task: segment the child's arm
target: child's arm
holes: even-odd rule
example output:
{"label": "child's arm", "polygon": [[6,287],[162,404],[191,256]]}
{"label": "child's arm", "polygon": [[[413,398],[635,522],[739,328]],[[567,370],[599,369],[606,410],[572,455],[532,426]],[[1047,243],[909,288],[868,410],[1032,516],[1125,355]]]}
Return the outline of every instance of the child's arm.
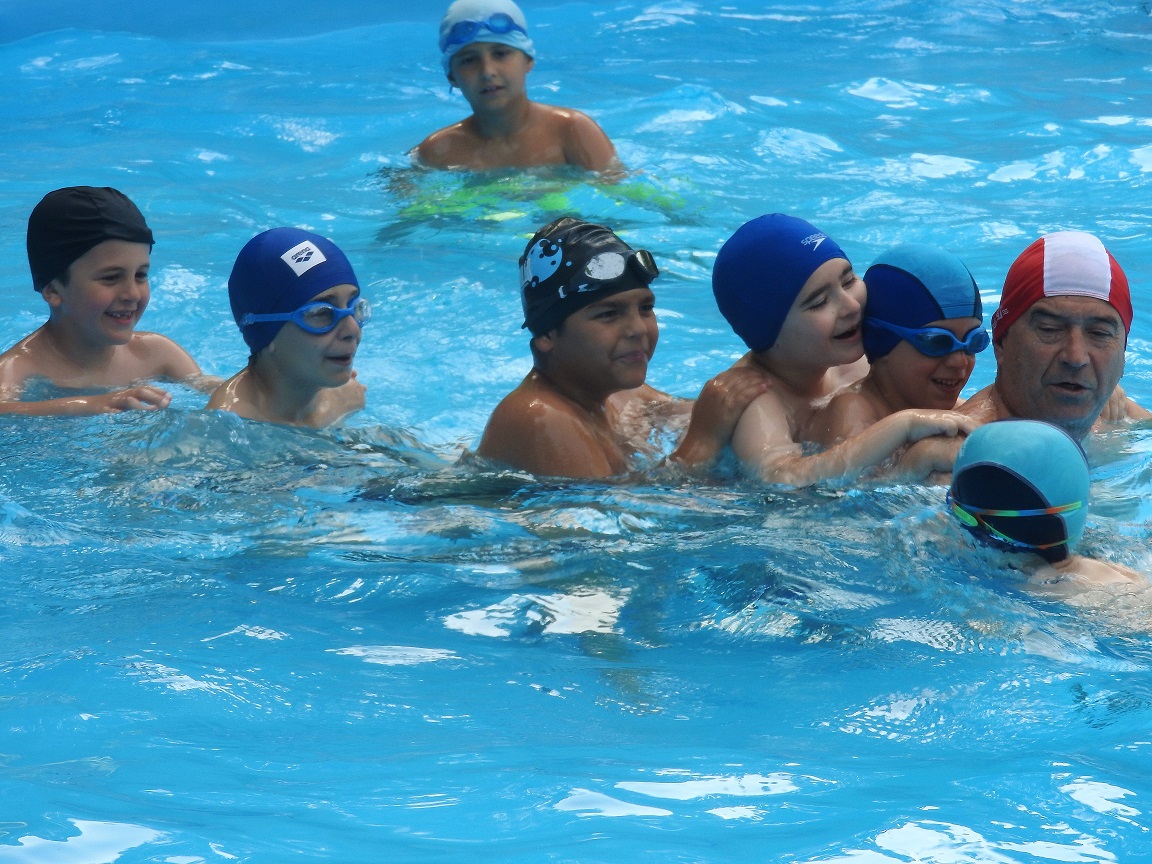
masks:
{"label": "child's arm", "polygon": [[688,468],[706,469],[712,466],[730,443],[737,424],[750,403],[771,387],[769,377],[754,366],[745,366],[727,369],[706,383],[692,407],[688,429],[668,459]]}
{"label": "child's arm", "polygon": [[588,171],[601,172],[611,167],[617,161],[615,148],[608,137],[594,120],[582,112],[570,110],[565,126],[563,139],[565,160],[568,164],[578,166]]}
{"label": "child's arm", "polygon": [[141,341],[141,348],[154,371],[150,377],[183,383],[201,392],[210,393],[221,384],[223,379],[217,376],[204,375],[195,360],[180,346],[170,338],[154,333],[137,333]]}
{"label": "child's arm", "polygon": [[826,480],[850,481],[867,469],[883,463],[905,445],[930,436],[942,435],[952,437],[969,432],[977,424],[970,418],[955,412],[909,409],[889,415],[860,434],[818,454],[805,456],[799,445],[792,440],[788,421],[779,399],[771,391],[755,400],[740,420],[733,437],[733,449],[743,463],[767,482],[801,487]]}
{"label": "child's arm", "polygon": [[7,393],[0,394],[0,414],[13,414],[29,416],[83,416],[110,413],[119,413],[129,410],[154,410],[166,408],[171,403],[171,395],[162,389],[148,385],[141,385],[109,393],[83,396],[67,397],[37,401],[20,401]]}
{"label": "child's arm", "polygon": [[863,393],[843,391],[832,398],[826,406],[817,412],[809,423],[804,435],[805,439],[826,447],[831,446],[859,434],[882,418],[873,404]]}

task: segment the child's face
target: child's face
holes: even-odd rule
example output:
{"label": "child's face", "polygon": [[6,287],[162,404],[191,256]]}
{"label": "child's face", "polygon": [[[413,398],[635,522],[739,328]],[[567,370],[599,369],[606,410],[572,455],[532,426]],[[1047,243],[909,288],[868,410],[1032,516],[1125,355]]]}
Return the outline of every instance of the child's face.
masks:
{"label": "child's face", "polygon": [[512,100],[523,96],[526,91],[526,77],[535,62],[522,51],[500,43],[474,42],[461,49],[452,57],[450,81],[457,86],[474,110],[500,107]]}
{"label": "child's face", "polygon": [[801,366],[821,366],[828,368],[856,362],[863,354],[861,324],[866,292],[864,283],[844,258],[834,258],[825,262],[810,276],[792,304],[775,343],[769,350],[782,363]]}
{"label": "child's face", "polygon": [[[915,408],[949,410],[953,408],[975,365],[975,356],[962,350],[954,351],[944,356],[934,357],[922,354],[909,342],[902,339],[890,352],[873,364],[873,374],[887,401],[895,403],[897,408]],[[981,326],[980,319],[973,317],[936,320],[923,326],[945,329],[962,341],[972,330]]]}
{"label": "child's face", "polygon": [[537,339],[537,348],[547,355],[548,375],[576,381],[581,389],[598,397],[644,385],[648,364],[655,350],[659,333],[654,308],[654,296],[650,288],[644,287],[614,294],[580,309],[568,316],[559,328]]}
{"label": "child's face", "polygon": [[95,246],[71,264],[64,278],[51,281],[42,292],[51,309],[51,318],[55,325],[67,327],[86,341],[98,345],[122,345],[128,342],[150,299],[149,271],[150,263],[150,248],[148,244],[116,240],[106,240]]}
{"label": "child's face", "polygon": [[[363,331],[351,314],[340,319],[334,328],[326,333],[318,334],[309,333],[291,322],[285,323],[269,347],[274,364],[290,386],[306,389],[338,387],[348,382],[352,377],[354,357]],[[308,303],[328,303],[340,309],[347,309],[360,294],[359,288],[350,284],[342,284],[326,290],[309,299]]]}

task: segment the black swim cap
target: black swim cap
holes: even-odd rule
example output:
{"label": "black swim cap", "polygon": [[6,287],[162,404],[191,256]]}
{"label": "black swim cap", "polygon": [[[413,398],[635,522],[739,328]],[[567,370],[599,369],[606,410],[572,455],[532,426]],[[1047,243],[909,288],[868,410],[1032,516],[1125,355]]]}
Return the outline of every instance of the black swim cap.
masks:
{"label": "black swim cap", "polygon": [[531,239],[519,261],[522,305],[525,317],[524,325],[535,337],[548,333],[574,312],[607,296],[647,286],[660,274],[651,255],[646,250],[634,250],[606,227],[563,216],[541,228]]}
{"label": "black swim cap", "polygon": [[27,233],[27,252],[35,289],[39,292],[52,280],[62,276],[71,264],[101,242],[113,239],[154,245],[153,235],[136,205],[122,193],[113,188],[78,186],[59,189],[47,194],[34,209],[29,217]]}

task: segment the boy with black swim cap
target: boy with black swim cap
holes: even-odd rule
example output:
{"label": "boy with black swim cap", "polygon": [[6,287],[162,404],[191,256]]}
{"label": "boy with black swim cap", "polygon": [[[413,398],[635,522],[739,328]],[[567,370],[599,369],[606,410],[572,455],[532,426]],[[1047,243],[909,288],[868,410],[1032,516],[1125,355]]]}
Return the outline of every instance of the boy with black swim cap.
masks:
{"label": "boy with black swim cap", "polygon": [[[660,273],[649,252],[633,249],[608,228],[564,216],[541,229],[532,237],[520,261],[521,296],[535,367],[493,412],[478,448],[478,455],[540,475],[598,479],[627,472],[639,442],[625,430],[627,413],[674,401],[645,383],[647,369],[659,335],[650,285]],[[686,466],[709,465],[723,449],[744,406],[766,387],[762,376],[750,369],[720,376],[706,385],[695,405],[687,432],[670,458]]]}
{"label": "boy with black swim cap", "polygon": [[[35,288],[49,305],[49,320],[0,356],[0,412],[33,415],[82,415],[165,408],[172,397],[161,388],[136,382],[158,379],[185,381],[208,389],[216,379],[204,379],[196,362],[173,341],[157,334],[134,331],[151,296],[148,278],[153,235],[139,210],[124,194],[112,188],[68,187],[47,194],[30,215],[26,247]],[[19,400],[28,380],[42,378],[61,388],[115,388],[112,392],[25,402]]]}

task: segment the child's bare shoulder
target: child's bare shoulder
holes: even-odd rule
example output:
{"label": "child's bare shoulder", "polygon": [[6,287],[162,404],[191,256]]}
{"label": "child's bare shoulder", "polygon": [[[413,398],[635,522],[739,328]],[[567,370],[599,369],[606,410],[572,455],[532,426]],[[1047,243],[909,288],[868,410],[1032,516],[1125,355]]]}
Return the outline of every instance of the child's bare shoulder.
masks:
{"label": "child's bare shoulder", "polygon": [[140,370],[137,379],[167,378],[175,381],[201,375],[201,371],[198,365],[188,353],[173,340],[160,334],[146,331],[136,331],[126,347],[131,357],[132,364]]}
{"label": "child's bare shoulder", "polygon": [[467,120],[453,124],[433,132],[414,148],[413,155],[419,164],[430,168],[445,169],[466,164],[472,151],[478,143],[478,136],[470,130]]}

